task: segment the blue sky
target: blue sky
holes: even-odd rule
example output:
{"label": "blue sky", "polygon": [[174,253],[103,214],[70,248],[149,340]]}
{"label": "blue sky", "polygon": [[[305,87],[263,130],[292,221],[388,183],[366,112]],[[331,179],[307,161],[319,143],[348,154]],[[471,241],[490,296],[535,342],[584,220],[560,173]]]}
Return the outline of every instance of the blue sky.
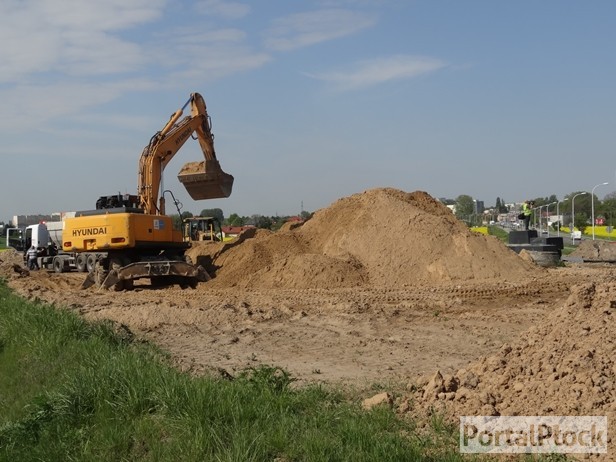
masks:
{"label": "blue sky", "polygon": [[165,169],[164,184],[183,203],[183,211],[197,213],[204,208],[222,208],[225,214],[289,215],[326,207],[340,198],[375,187],[392,187],[408,191],[423,190],[435,197],[454,198],[464,193],[493,206],[497,197],[510,202],[586,190],[607,180],[611,184],[595,189],[600,198],[616,189],[616,1],[376,0],[267,0],[247,2],[214,0],[3,0],[0,21],[0,157],[1,167],[0,222],[16,215],[92,209],[99,195],[136,192],[139,154],[150,138],[195,91],[204,95],[212,121],[217,154],[224,170],[236,177],[231,198],[198,202],[191,200],[175,177],[184,163],[203,159],[196,141],[189,141]]}

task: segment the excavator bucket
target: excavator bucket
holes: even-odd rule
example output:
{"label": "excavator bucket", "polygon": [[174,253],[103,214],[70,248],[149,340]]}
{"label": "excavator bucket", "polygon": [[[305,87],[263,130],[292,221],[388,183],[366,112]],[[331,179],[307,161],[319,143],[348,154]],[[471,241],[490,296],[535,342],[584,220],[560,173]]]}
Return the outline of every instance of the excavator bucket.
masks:
{"label": "excavator bucket", "polygon": [[178,179],[182,183],[193,200],[199,200],[221,198],[225,198],[231,195],[234,177],[224,172],[221,168],[218,160],[206,160],[204,161],[187,163],[183,166],[178,175]]}

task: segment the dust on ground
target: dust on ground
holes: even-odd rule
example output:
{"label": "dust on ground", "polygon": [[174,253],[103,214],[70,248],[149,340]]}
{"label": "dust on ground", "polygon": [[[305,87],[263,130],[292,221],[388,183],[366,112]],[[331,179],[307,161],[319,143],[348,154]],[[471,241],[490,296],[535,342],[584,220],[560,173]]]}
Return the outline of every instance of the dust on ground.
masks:
{"label": "dust on ground", "polygon": [[[580,414],[594,411],[614,416],[614,335],[615,274],[612,265],[568,264],[562,267],[542,268],[512,252],[496,238],[473,233],[443,205],[421,190],[410,193],[383,187],[346,197],[319,211],[301,227],[286,227],[278,232],[254,231],[230,243],[197,243],[188,253],[193,262],[203,265],[214,278],[190,291],[177,287],[155,288],[137,283],[134,291],[116,292],[79,289],[84,274],[33,272],[26,276],[13,271],[13,252],[0,253],[0,271],[19,294],[65,306],[92,320],[111,319],[168,350],[181,369],[195,373],[223,372],[231,374],[264,363],[283,367],[302,381],[348,382],[367,389],[373,384],[395,387],[407,383],[406,398],[421,407],[441,406],[453,417],[461,412],[498,414],[535,412]],[[571,397],[562,403],[555,396]]]}

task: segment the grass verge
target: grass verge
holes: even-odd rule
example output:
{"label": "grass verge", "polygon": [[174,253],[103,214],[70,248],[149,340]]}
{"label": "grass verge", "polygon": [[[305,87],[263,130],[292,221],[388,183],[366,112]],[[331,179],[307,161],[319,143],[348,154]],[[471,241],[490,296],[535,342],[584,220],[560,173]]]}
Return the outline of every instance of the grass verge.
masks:
{"label": "grass verge", "polygon": [[404,461],[408,460],[453,461],[463,460],[457,452],[455,433],[448,433],[445,445],[440,434],[416,436],[412,422],[400,419],[387,406],[364,412],[356,400],[339,391],[315,384],[297,389],[290,386],[293,380],[285,370],[267,366],[246,370],[232,380],[207,377],[191,377],[172,368],[164,354],[150,344],[136,342],[109,323],[90,324],[71,312],[40,303],[27,302],[16,296],[0,280],[0,461],[26,460],[253,461]]}
{"label": "grass verge", "polygon": [[488,234],[496,237],[500,240],[505,243],[508,243],[508,232],[498,226],[489,226],[488,229]]}

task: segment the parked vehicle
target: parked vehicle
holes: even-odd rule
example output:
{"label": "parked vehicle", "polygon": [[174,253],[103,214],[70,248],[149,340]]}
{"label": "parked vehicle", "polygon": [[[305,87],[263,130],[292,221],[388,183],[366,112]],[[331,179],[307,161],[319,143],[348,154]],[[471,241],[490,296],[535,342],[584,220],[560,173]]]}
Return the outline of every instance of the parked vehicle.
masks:
{"label": "parked vehicle", "polygon": [[9,242],[9,233],[10,237],[11,246],[17,250],[25,252],[33,245],[37,250],[39,267],[42,269],[52,269],[56,272],[60,273],[72,270],[83,272],[93,271],[95,266],[96,261],[104,256],[104,252],[86,252],[82,253],[66,252],[62,250],[62,242],[63,222],[48,222],[28,226],[24,229],[13,228],[7,230],[7,242]]}

